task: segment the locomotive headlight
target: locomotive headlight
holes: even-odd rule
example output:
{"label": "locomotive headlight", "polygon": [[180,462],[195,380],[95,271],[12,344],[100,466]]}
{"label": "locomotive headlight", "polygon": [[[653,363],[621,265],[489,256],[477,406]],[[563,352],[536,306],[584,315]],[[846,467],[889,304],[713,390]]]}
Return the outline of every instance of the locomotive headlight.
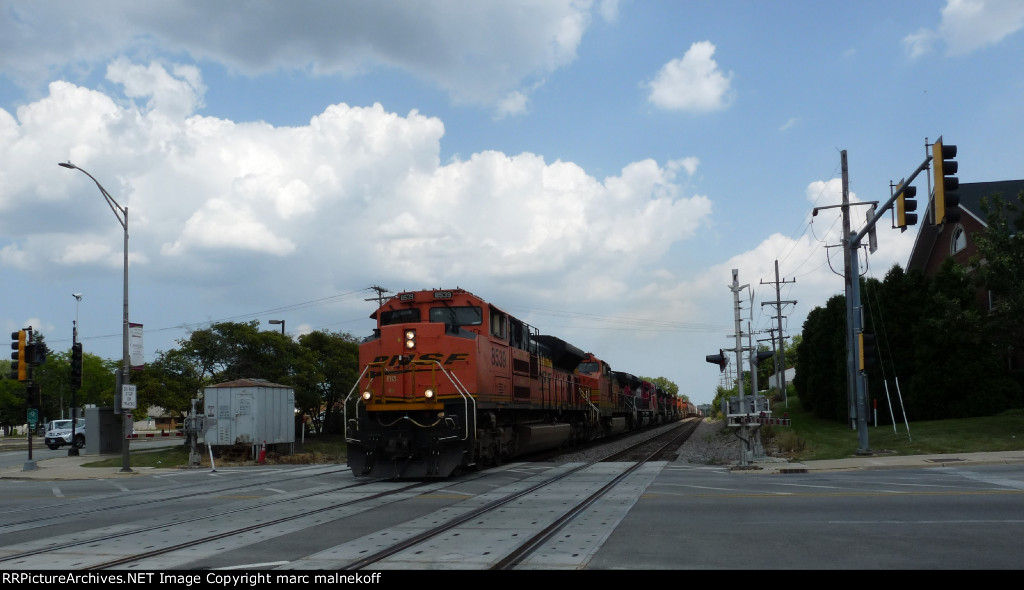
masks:
{"label": "locomotive headlight", "polygon": [[404,334],[405,340],[405,348],[409,350],[414,349],[416,345],[416,334],[415,330],[406,330]]}
{"label": "locomotive headlight", "polygon": [[432,399],[434,397],[435,393],[433,389],[431,388],[427,388],[424,392],[424,396],[428,399]]}
{"label": "locomotive headlight", "polygon": [[370,400],[372,397],[372,392],[369,390],[365,390],[367,391],[362,392],[361,397],[365,400]]}

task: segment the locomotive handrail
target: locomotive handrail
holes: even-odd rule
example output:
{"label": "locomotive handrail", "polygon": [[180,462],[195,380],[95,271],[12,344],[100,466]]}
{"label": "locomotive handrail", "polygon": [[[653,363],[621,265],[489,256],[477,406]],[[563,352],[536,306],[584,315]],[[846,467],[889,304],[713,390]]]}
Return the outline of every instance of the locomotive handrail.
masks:
{"label": "locomotive handrail", "polygon": [[464,436],[461,440],[468,440],[470,436],[469,423],[470,410],[469,406],[472,402],[472,414],[474,429],[476,424],[477,416],[476,400],[453,372],[449,371],[442,366],[439,361],[416,361],[417,363],[438,365],[436,366],[444,375],[448,377],[455,389],[463,398],[466,415]]}
{"label": "locomotive handrail", "polygon": [[[344,434],[346,442],[360,442],[359,439],[349,438],[348,433],[348,404],[349,400],[358,387],[367,371],[373,366],[377,365],[384,366],[383,363],[368,363],[360,374],[350,391],[347,395],[343,403],[343,409],[344,417],[343,422]],[[358,406],[358,399],[355,408],[355,419],[358,420],[358,414],[359,404]]]}
{"label": "locomotive handrail", "polygon": [[584,399],[586,403],[590,408],[590,412],[593,416],[591,419],[594,424],[599,423],[600,411],[598,407],[594,405],[594,404],[590,398],[591,391],[589,387],[582,386],[578,386],[580,397]]}
{"label": "locomotive handrail", "polygon": [[[466,416],[464,423],[464,432],[461,441],[469,440],[470,434],[470,403],[472,403],[472,417],[474,430],[477,418],[476,401],[454,373],[444,368],[439,361],[425,361],[421,360],[410,363],[420,365],[434,365],[449,379],[456,391],[463,399]],[[350,438],[348,434],[348,404],[349,400],[366,374],[372,366],[380,366],[383,378],[385,363],[368,363],[346,397],[344,403],[344,431],[346,442],[362,442],[356,438]],[[358,419],[359,399],[357,397],[355,407],[355,419]],[[431,376],[433,385],[434,366],[431,366]],[[414,421],[417,426],[426,427]]]}
{"label": "locomotive handrail", "polygon": [[[469,391],[456,374],[442,367],[439,361],[414,361],[412,365],[436,365],[442,374],[449,379],[455,389],[462,397],[463,406],[466,410],[465,433],[460,440],[469,440],[469,404],[473,403],[473,428],[476,428],[476,399],[469,392]],[[433,383],[434,372],[434,368],[430,367],[430,374],[431,383]],[[450,439],[453,437],[445,437],[438,440],[445,440]]]}

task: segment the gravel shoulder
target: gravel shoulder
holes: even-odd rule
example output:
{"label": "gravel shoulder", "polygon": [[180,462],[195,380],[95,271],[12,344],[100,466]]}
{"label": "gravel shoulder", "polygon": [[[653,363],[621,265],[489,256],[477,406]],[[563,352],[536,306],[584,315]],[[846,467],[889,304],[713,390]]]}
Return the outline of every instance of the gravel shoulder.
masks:
{"label": "gravel shoulder", "polygon": [[[678,460],[693,464],[712,465],[728,465],[735,466],[741,464],[742,442],[736,435],[737,428],[726,428],[724,420],[703,419],[697,429],[679,450]],[[791,460],[770,440],[762,440],[764,456],[754,458],[756,463],[787,463]]]}

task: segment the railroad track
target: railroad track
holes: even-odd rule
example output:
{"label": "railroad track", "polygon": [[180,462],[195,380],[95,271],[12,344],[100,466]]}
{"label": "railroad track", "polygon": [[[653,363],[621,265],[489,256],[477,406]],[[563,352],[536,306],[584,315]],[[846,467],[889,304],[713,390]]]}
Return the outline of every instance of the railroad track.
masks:
{"label": "railroad track", "polygon": [[358,570],[371,568],[389,558],[428,542],[457,527],[485,517],[516,501],[534,494],[543,489],[584,473],[597,464],[618,461],[626,461],[620,472],[595,491],[577,502],[541,530],[522,541],[517,548],[493,563],[489,569],[496,570],[512,569],[540,547],[580,514],[641,467],[669,448],[677,448],[696,428],[700,421],[687,421],[668,431],[649,439],[639,441],[629,447],[577,466],[572,467],[530,485],[523,489],[496,499],[381,550],[339,567],[343,570]]}
{"label": "railroad track", "polygon": [[[70,569],[90,570],[129,567],[163,569],[186,567],[195,562],[198,551],[215,543],[243,547],[255,536],[265,540],[321,524],[344,523],[344,519],[363,510],[386,509],[388,504],[487,476],[491,469],[450,481],[436,480],[414,482],[355,480],[344,486],[320,486],[310,491],[260,499],[229,510],[204,510],[191,517],[112,525],[62,537],[52,542],[35,542],[12,553],[0,556],[0,567],[6,569],[39,568],[74,556]],[[433,523],[419,534],[411,535],[375,551],[368,551],[365,540],[354,540],[356,558],[314,555],[279,565],[283,568],[356,570],[387,566],[388,559],[430,544],[472,522],[486,521],[515,503],[533,501],[543,494],[559,494],[558,486],[582,487],[590,493],[573,500],[559,516],[514,542],[513,549],[493,558],[488,569],[513,569],[575,519],[663,450],[675,446],[696,427],[697,421],[686,421],[668,434],[640,442],[625,451],[617,451],[585,463],[564,465],[520,481],[500,492],[480,494],[454,504],[450,516],[427,515]],[[171,501],[186,504],[190,497],[214,494],[240,494],[246,486],[233,485],[199,489],[193,492],[132,503],[136,507],[146,504],[160,505]],[[67,513],[40,517],[37,506],[33,518],[0,525],[0,532],[41,526],[40,519],[67,519]],[[122,504],[76,512],[96,517],[126,507]],[[184,542],[168,534],[173,530],[202,530]],[[356,494],[359,487],[379,483],[387,489]],[[275,505],[284,515],[269,519],[260,513]],[[317,477],[325,474],[311,472],[298,477]],[[597,465],[604,465],[599,476],[593,474]],[[603,483],[596,487],[590,482],[596,478]],[[249,484],[266,487],[266,481]]]}

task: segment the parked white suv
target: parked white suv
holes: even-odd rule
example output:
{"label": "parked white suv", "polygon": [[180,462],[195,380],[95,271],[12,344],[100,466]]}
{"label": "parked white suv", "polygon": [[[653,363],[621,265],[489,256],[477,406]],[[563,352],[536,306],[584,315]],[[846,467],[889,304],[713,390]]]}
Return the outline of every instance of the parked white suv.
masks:
{"label": "parked white suv", "polygon": [[74,438],[72,442],[72,422],[70,419],[64,420],[57,420],[50,422],[49,427],[45,435],[44,443],[51,449],[55,450],[64,445],[70,445],[73,443],[76,448],[84,448],[85,444],[85,418],[76,419]]}

